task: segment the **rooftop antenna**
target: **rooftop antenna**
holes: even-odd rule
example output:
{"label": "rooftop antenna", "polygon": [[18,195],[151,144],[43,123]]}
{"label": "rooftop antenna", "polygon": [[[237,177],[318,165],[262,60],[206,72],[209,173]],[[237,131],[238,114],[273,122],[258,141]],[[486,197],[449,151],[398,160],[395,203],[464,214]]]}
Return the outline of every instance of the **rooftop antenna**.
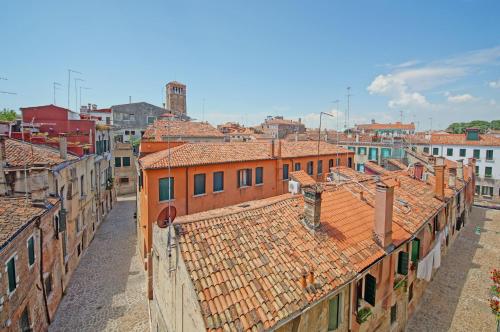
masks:
{"label": "rooftop antenna", "polygon": [[70,109],[70,91],[71,77],[71,73],[74,73],[82,75],[82,73],[78,71],[70,69],[68,69],[68,94],[67,107],[69,111]]}
{"label": "rooftop antenna", "polygon": [[339,166],[337,165],[337,161],[339,156],[339,117],[340,119],[339,112],[339,106],[340,100],[338,99],[332,102],[336,104],[336,112],[337,110],[336,119],[337,120],[336,127],[336,134],[337,138],[336,143],[336,155],[335,166]]}
{"label": "rooftop antenna", "polygon": [[80,78],[76,78],[74,79],[75,83],[74,85],[75,91],[75,112],[78,112],[78,92],[77,83],[78,81],[83,82],[84,82],[84,80]]}
{"label": "rooftop antenna", "polygon": [[350,93],[351,88],[349,85],[347,88],[347,109],[346,126],[347,131],[349,129],[349,125],[350,107],[350,98],[352,95]]}
{"label": "rooftop antenna", "polygon": [[53,82],[53,104],[56,105],[56,89],[58,89],[58,86],[62,86],[61,84],[57,82]]}

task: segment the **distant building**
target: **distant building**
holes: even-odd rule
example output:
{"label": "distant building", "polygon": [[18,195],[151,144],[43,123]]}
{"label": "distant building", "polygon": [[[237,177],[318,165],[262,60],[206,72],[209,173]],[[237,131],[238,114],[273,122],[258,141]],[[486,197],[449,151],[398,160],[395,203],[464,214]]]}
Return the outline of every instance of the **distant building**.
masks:
{"label": "distant building", "polygon": [[114,163],[114,167],[115,173],[114,175],[117,195],[121,195],[135,193],[137,188],[136,187],[137,170],[136,169],[136,160],[132,146],[128,143],[121,143],[117,142],[113,151]]}
{"label": "distant building", "polygon": [[187,116],[187,110],[186,89],[186,85],[175,81],[173,81],[166,84],[166,105],[163,106],[171,113],[175,115],[180,117]]}
{"label": "distant building", "polygon": [[145,102],[138,102],[136,103],[132,103],[112,106],[111,108],[113,116],[113,127],[115,139],[117,142],[130,143],[141,138],[148,126],[152,124],[165,113],[165,109]]}
{"label": "distant building", "polygon": [[373,134],[383,136],[400,136],[407,135],[415,133],[415,127],[414,123],[405,124],[400,122],[390,123],[376,123],[374,119],[370,124],[360,124],[355,126],[355,131],[359,133],[365,134]]}
{"label": "distant building", "polygon": [[83,119],[91,119],[95,120],[97,124],[106,125],[113,125],[113,117],[111,108],[98,109],[96,104],[88,104],[88,106],[81,106],[80,111],[80,117]]}
{"label": "distant building", "polygon": [[230,142],[243,142],[256,140],[255,134],[255,130],[252,128],[244,127],[238,123],[232,122],[228,122],[217,126],[217,128],[220,132],[224,134],[225,137],[225,141]]}
{"label": "distant building", "polygon": [[256,128],[263,133],[272,136],[272,137],[281,139],[290,134],[298,133],[300,134],[305,133],[306,129],[304,123],[303,125],[300,118],[298,121],[284,119],[283,116],[275,116],[273,117],[269,116],[261,125]]}
{"label": "distant building", "polygon": [[143,136],[144,141],[154,141],[159,142],[164,141],[195,142],[220,142],[224,141],[224,135],[214,127],[207,122],[181,121],[174,121],[161,119],[156,121],[148,127]]}

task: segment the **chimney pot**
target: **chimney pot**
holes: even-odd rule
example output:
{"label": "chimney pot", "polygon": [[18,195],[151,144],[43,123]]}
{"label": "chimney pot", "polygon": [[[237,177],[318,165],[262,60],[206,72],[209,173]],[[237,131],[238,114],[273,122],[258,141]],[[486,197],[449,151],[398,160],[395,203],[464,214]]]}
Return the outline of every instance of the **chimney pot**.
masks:
{"label": "chimney pot", "polygon": [[388,250],[392,245],[392,225],[393,213],[394,191],[394,187],[381,181],[376,184],[375,203],[375,209],[374,232],[373,232],[375,240],[384,250]]}
{"label": "chimney pot", "polygon": [[419,163],[415,163],[414,166],[414,178],[420,180],[422,180],[423,172],[424,168],[423,164]]}

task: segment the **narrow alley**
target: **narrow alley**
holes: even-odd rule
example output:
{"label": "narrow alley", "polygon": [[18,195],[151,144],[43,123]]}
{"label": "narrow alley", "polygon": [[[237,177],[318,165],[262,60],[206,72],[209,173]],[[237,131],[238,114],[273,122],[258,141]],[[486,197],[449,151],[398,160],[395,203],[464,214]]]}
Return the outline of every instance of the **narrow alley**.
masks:
{"label": "narrow alley", "polygon": [[119,197],[116,205],[98,230],[93,240],[75,272],[65,295],[58,309],[55,320],[49,327],[49,331],[149,331],[145,276],[136,246],[136,230],[133,215],[135,208],[135,196],[125,197]]}

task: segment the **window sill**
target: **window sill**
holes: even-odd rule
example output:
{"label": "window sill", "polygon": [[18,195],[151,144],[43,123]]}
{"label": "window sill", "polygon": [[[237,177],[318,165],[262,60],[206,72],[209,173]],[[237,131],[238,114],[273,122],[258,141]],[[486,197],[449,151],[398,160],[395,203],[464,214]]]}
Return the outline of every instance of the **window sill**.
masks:
{"label": "window sill", "polygon": [[16,291],[18,287],[16,285],[16,288],[11,292],[12,291],[8,291],[8,299],[10,300],[12,298]]}
{"label": "window sill", "polygon": [[194,198],[206,196],[207,194],[208,193],[203,193],[201,194],[193,195],[192,197]]}
{"label": "window sill", "polygon": [[283,182],[288,181],[290,181],[289,177],[288,179],[282,179]]}
{"label": "window sill", "polygon": [[224,192],[224,190],[221,190],[217,191],[213,191],[213,194],[219,194]]}
{"label": "window sill", "polygon": [[168,200],[160,200],[159,202],[160,204],[163,203],[175,202],[175,197],[174,199]]}
{"label": "window sill", "polygon": [[265,185],[263,184],[265,183],[259,183],[257,184],[256,182],[255,186],[257,187]]}
{"label": "window sill", "polygon": [[244,186],[240,186],[239,189],[246,189],[252,187],[250,186],[246,185]]}

